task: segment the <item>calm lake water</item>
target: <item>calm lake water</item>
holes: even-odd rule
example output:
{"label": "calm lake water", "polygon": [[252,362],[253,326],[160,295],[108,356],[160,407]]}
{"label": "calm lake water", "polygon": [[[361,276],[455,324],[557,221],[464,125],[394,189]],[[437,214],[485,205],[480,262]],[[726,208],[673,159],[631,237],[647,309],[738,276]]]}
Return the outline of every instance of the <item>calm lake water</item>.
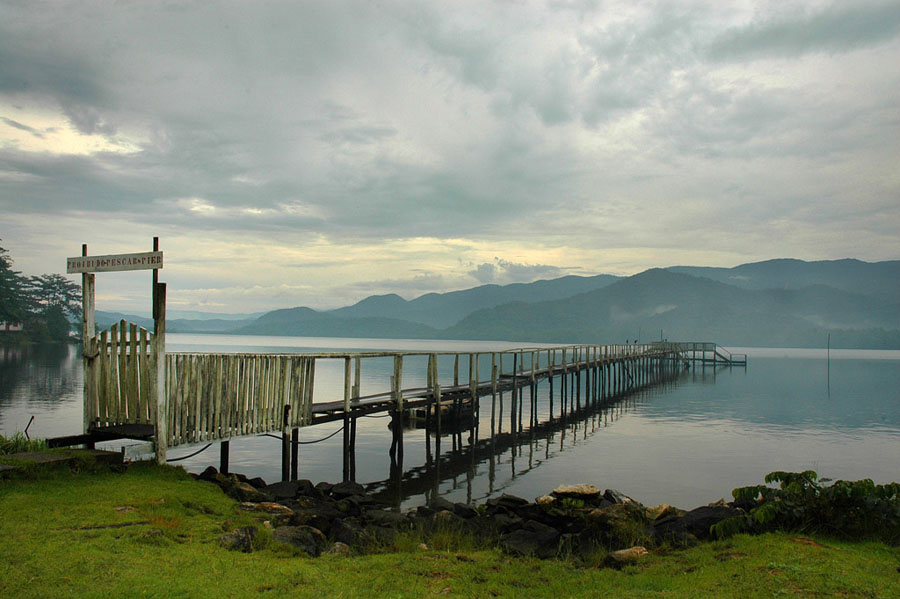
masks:
{"label": "calm lake water", "polygon": [[[684,372],[675,380],[631,395],[584,418],[518,436],[518,444],[490,447],[490,397],[482,398],[478,439],[470,439],[467,431],[454,442],[448,435],[441,440],[441,460],[426,455],[425,430],[405,430],[403,469],[392,471],[388,453],[391,440],[386,418],[360,418],[357,432],[356,479],[403,505],[423,504],[426,493],[437,493],[455,501],[478,502],[504,491],[531,499],[561,484],[591,483],[603,488],[616,488],[647,504],[668,503],[688,508],[726,497],[733,487],[758,483],[772,470],[816,470],[823,477],[852,479],[871,478],[878,482],[900,481],[900,351],[831,350],[830,385],[825,350],[728,348],[750,354],[748,367],[700,367]],[[0,433],[7,435],[28,428],[33,438],[80,433],[82,370],[78,347],[64,348],[0,348]],[[374,350],[435,351],[491,351],[524,345],[499,342],[378,340],[169,334],[166,345],[170,351],[279,352]],[[231,470],[275,482],[280,479],[280,441],[266,437],[235,439],[231,444]],[[341,479],[341,434],[333,438],[300,447],[300,477],[316,481]],[[339,399],[341,362],[317,370],[316,401]],[[218,463],[218,442],[204,452],[179,464],[193,472]],[[301,442],[317,441],[340,429],[340,422],[300,429]],[[387,366],[364,372],[363,386],[383,389],[391,371]],[[542,384],[537,395],[541,420],[547,420],[547,384]],[[190,454],[206,444],[170,450],[170,459]],[[504,414],[508,421],[508,395]]]}

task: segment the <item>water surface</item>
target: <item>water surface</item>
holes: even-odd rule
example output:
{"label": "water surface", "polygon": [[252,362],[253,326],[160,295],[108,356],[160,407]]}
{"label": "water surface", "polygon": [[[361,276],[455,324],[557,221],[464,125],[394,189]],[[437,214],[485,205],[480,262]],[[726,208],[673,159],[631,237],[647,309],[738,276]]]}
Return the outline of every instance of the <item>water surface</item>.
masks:
{"label": "water surface", "polygon": [[[407,506],[425,502],[425,494],[437,493],[456,501],[478,501],[505,491],[531,499],[561,484],[586,482],[619,489],[647,504],[670,503],[688,508],[730,495],[732,487],[758,483],[770,470],[813,470],[832,478],[871,478],[881,483],[900,479],[896,457],[900,447],[900,351],[832,350],[829,362],[825,350],[729,348],[750,354],[748,367],[699,367],[683,372],[675,381],[637,392],[585,417],[520,435],[515,445],[501,443],[490,449],[490,398],[483,398],[477,438],[466,433],[441,439],[441,459],[427,454],[424,430],[405,430],[403,472],[390,470],[388,418],[362,418],[357,433],[356,478]],[[78,347],[46,349],[0,348],[0,433],[7,435],[24,428],[34,415],[29,431],[34,437],[81,433],[81,364]],[[269,352],[401,350],[408,351],[487,351],[513,348],[522,344],[495,342],[268,337],[169,334],[166,344],[170,351]],[[259,436],[231,442],[231,469],[272,481],[280,479],[280,442]],[[302,478],[336,481],[341,478],[341,433],[330,439],[300,447]],[[340,397],[341,360],[317,369],[316,398],[323,401]],[[206,451],[180,463],[193,472],[218,463],[218,442]],[[301,429],[301,442],[315,442],[340,429],[340,422]],[[364,384],[376,389],[390,379],[388,363],[364,373]],[[547,384],[540,385],[536,399],[541,420],[548,420]],[[170,458],[188,455],[203,445],[171,449]],[[503,432],[509,432],[509,397],[504,404]],[[442,377],[452,369],[452,356],[441,361]],[[556,385],[555,416],[560,416]]]}

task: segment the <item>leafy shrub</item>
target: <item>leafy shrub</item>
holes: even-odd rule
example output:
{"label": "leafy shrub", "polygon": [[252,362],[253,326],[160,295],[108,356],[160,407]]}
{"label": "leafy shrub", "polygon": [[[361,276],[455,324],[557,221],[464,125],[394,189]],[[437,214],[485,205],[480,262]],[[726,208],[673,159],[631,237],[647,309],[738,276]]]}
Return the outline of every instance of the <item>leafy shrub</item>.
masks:
{"label": "leafy shrub", "polygon": [[875,538],[894,544],[900,542],[900,483],[877,485],[870,479],[851,481],[838,480],[829,485],[830,479],[820,479],[814,470],[795,473],[776,471],[765,476],[765,484],[734,489],[735,504],[749,509],[746,515],[726,520],[712,527],[712,532],[721,538],[740,532],[761,532],[771,530],[788,530],[829,534],[846,538]]}

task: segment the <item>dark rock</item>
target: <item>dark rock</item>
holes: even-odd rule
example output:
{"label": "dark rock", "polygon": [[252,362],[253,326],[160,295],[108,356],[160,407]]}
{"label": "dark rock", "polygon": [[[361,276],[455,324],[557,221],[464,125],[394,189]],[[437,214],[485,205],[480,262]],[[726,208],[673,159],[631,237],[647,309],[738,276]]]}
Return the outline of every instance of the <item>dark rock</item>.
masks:
{"label": "dark rock", "polygon": [[290,524],[297,526],[310,526],[322,531],[326,534],[330,534],[330,528],[333,521],[338,518],[334,514],[340,515],[340,512],[325,514],[320,513],[314,510],[300,510],[291,517]]}
{"label": "dark rock", "polygon": [[504,513],[498,513],[490,517],[489,520],[498,531],[502,533],[508,532],[522,527],[524,523],[523,519],[515,515],[502,512]]}
{"label": "dark rock", "polygon": [[256,477],[248,480],[247,483],[259,490],[264,490],[267,486],[266,481],[260,477]]}
{"label": "dark rock", "polygon": [[335,502],[324,500],[315,501],[309,506],[298,511],[316,514],[329,519],[345,517],[347,514],[338,509]]}
{"label": "dark rock", "polygon": [[603,498],[613,504],[628,504],[641,505],[639,502],[625,495],[619,491],[614,489],[608,489],[603,493]]}
{"label": "dark rock", "polygon": [[627,547],[653,534],[653,530],[648,527],[647,514],[643,507],[636,504],[622,503],[624,504],[615,504],[605,508],[592,510],[586,514],[586,521],[589,528],[601,537],[606,544],[615,547]]}
{"label": "dark rock", "polygon": [[658,539],[673,540],[677,541],[690,534],[699,539],[705,539],[710,538],[710,526],[729,518],[738,516],[745,513],[741,510],[733,507],[723,506],[703,506],[690,511],[680,518],[670,519],[655,526],[654,534]]}
{"label": "dark rock", "polygon": [[598,509],[602,509],[610,506],[615,504],[604,497],[604,498],[600,499],[598,503],[595,504]]}
{"label": "dark rock", "polygon": [[396,512],[381,510],[371,510],[364,513],[364,519],[375,526],[388,527],[399,529],[406,529],[410,528],[410,520],[403,514]]}
{"label": "dark rock", "polygon": [[502,536],[500,542],[502,548],[513,555],[524,556],[532,556],[542,558],[556,557],[559,547],[560,533],[554,528],[533,521],[529,521],[521,528],[513,531]]}
{"label": "dark rock", "polygon": [[537,520],[564,533],[576,533],[584,529],[584,523],[581,514],[575,516],[563,510],[554,508],[545,511]]}
{"label": "dark rock", "polygon": [[215,479],[218,472],[216,468],[212,466],[208,466],[203,472],[199,474],[197,478],[200,480],[211,482],[215,482]]}
{"label": "dark rock", "polygon": [[576,532],[571,532],[562,534],[559,541],[560,549],[563,553],[584,558],[591,556],[597,550],[598,546],[597,538],[588,530],[581,529]]}
{"label": "dark rock", "polygon": [[417,515],[424,518],[431,518],[436,512],[435,510],[429,507],[425,506],[417,506],[416,511]]}
{"label": "dark rock", "polygon": [[467,504],[461,503],[453,504],[453,513],[465,519],[470,519],[478,516],[478,512],[474,506]]}
{"label": "dark rock", "polygon": [[504,494],[499,497],[490,499],[485,502],[487,513],[492,514],[501,511],[514,512],[515,509],[523,506],[529,504],[529,502],[522,498],[511,495]]}
{"label": "dark rock", "polygon": [[336,518],[331,524],[329,536],[333,541],[343,543],[352,547],[359,544],[361,534],[363,529],[359,522],[353,519],[344,519]]}
{"label": "dark rock", "polygon": [[298,486],[297,493],[296,497],[309,497],[318,495],[316,488],[310,480],[306,479],[300,479],[295,481]]}
{"label": "dark rock", "polygon": [[291,499],[297,497],[300,486],[300,481],[281,481],[267,486],[263,490],[273,496],[276,500]]}
{"label": "dark rock", "polygon": [[444,510],[449,511],[454,511],[454,504],[448,500],[442,497],[435,497],[427,506],[436,512],[439,512]]}
{"label": "dark rock", "polygon": [[311,526],[287,526],[274,529],[272,536],[275,541],[289,544],[298,548],[312,557],[318,557],[328,546],[328,542],[326,536],[319,530]]}
{"label": "dark rock", "polygon": [[393,544],[397,533],[395,529],[390,527],[376,526],[372,525],[364,528],[359,541],[364,544],[372,544],[382,546],[389,546]]}
{"label": "dark rock", "polygon": [[239,481],[233,483],[225,492],[230,496],[242,502],[268,502],[272,501],[272,497],[266,493],[259,490],[247,483]]}
{"label": "dark rock", "polygon": [[219,538],[219,544],[228,549],[234,551],[239,551],[247,553],[252,552],[254,539],[257,531],[254,526],[247,526],[233,530],[224,534]]}
{"label": "dark rock", "polygon": [[330,483],[323,481],[316,484],[314,488],[322,494],[327,495],[330,493],[334,486],[335,485]]}
{"label": "dark rock", "polygon": [[363,486],[353,481],[344,481],[334,485],[331,489],[330,492],[333,497],[342,498],[357,495],[365,495],[365,490]]}
{"label": "dark rock", "polygon": [[527,504],[518,507],[513,510],[516,515],[526,520],[533,520],[543,522],[546,512],[542,507],[536,504]]}

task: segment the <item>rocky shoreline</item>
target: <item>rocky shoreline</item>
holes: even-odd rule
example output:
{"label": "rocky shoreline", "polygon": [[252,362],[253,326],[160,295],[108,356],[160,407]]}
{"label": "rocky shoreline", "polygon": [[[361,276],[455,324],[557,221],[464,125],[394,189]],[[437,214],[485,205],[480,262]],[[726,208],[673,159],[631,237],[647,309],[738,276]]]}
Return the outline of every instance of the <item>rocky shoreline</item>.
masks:
{"label": "rocky shoreline", "polygon": [[[452,502],[439,497],[429,505],[400,512],[368,495],[362,485],[347,481],[335,484],[302,480],[268,484],[260,478],[251,479],[239,474],[224,475],[211,466],[195,478],[216,484],[228,495],[241,502],[241,509],[258,514],[274,540],[286,543],[313,557],[328,553],[346,555],[391,546],[399,533],[419,532],[425,549],[430,536],[441,531],[468,533],[478,540],[494,544],[511,555],[543,558],[564,557],[588,557],[602,550],[613,563],[630,561],[646,553],[646,548],[660,545],[687,546],[709,538],[711,526],[723,520],[746,513],[740,506],[722,501],[687,511],[664,505],[648,508],[616,490],[602,490],[590,484],[562,486],[534,501],[506,494],[490,499],[478,506]],[[226,532],[219,540],[224,546],[237,551],[252,552],[257,528],[249,526]]]}

